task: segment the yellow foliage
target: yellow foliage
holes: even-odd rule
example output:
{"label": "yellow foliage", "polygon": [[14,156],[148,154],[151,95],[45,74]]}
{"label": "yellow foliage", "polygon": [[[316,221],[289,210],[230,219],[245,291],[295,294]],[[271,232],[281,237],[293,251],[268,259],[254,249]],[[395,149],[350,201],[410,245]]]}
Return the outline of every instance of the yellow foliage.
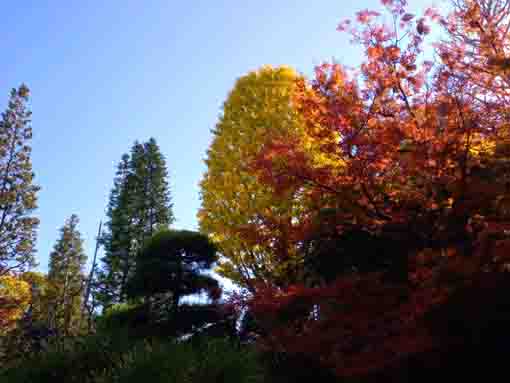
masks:
{"label": "yellow foliage", "polygon": [[47,276],[41,273],[35,272],[26,272],[20,275],[20,279],[32,286],[31,309],[32,307],[32,320],[35,322],[48,323],[48,310],[52,303],[50,302],[55,300],[56,288],[48,280]]}
{"label": "yellow foliage", "polygon": [[[284,196],[276,196],[270,187],[261,184],[251,168],[253,162],[264,146],[272,140],[301,140],[306,151],[313,153],[314,141],[305,135],[305,128],[303,120],[292,104],[293,92],[300,75],[290,67],[275,67],[265,66],[238,79],[224,104],[223,113],[215,127],[213,141],[208,151],[207,170],[201,182],[202,207],[198,215],[201,230],[210,235],[219,247],[224,257],[217,270],[220,274],[241,284],[245,284],[246,280],[253,277],[264,280],[284,272],[272,253],[272,249],[254,245],[239,235],[238,228],[251,224],[258,224],[261,215],[270,215],[286,222],[303,214],[305,207],[302,193],[292,192]],[[327,158],[315,157],[317,164],[327,161]]]}
{"label": "yellow foliage", "polygon": [[489,139],[483,137],[477,134],[472,136],[470,140],[469,154],[474,157],[477,158],[481,157],[486,156],[492,157],[494,155],[497,145],[495,141],[492,137]]}
{"label": "yellow foliage", "polygon": [[14,276],[8,275],[0,276],[0,335],[3,335],[14,328],[17,322],[23,315],[30,303],[31,293],[30,284]]}

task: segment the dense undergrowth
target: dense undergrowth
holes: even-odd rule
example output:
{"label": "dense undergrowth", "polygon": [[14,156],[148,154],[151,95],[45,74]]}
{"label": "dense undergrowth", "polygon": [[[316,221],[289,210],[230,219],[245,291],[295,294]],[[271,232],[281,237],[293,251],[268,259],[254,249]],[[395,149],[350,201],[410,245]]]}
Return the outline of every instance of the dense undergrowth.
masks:
{"label": "dense undergrowth", "polygon": [[245,346],[241,349],[229,340],[200,338],[187,342],[178,342],[174,340],[149,339],[139,340],[130,340],[128,331],[124,330],[107,335],[99,334],[85,338],[71,339],[53,344],[47,351],[22,360],[0,373],[0,382],[18,383],[75,382],[83,383],[144,382],[158,383],[170,382],[263,382],[263,372],[253,349]]}

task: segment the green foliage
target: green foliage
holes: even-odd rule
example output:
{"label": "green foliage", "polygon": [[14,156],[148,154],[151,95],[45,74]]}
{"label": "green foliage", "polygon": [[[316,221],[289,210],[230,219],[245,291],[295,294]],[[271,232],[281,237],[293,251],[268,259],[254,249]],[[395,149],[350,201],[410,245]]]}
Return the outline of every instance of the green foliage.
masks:
{"label": "green foliage", "polygon": [[133,343],[129,341],[125,333],[119,332],[115,335],[90,337],[85,340],[64,344],[60,344],[51,351],[24,362],[22,368],[15,366],[0,373],[0,382],[18,383],[49,382],[108,383],[123,383],[147,381],[151,383],[166,382],[186,383],[203,382],[261,382],[263,375],[255,353],[250,349],[238,349],[226,340],[207,340],[197,343],[160,342],[155,340]]}
{"label": "green foliage", "polygon": [[84,280],[83,268],[87,259],[83,247],[83,241],[77,227],[79,220],[76,215],[72,215],[61,229],[61,235],[54,247],[54,249],[50,255],[48,279],[50,286],[49,318],[49,326],[57,329],[62,333],[66,335],[79,331],[81,319],[81,309]]}
{"label": "green foliage", "polygon": [[107,209],[106,231],[101,239],[105,250],[105,256],[102,260],[104,267],[99,274],[99,279],[102,289],[96,289],[96,297],[107,307],[113,304],[127,301],[127,282],[134,272],[137,258],[147,239],[160,229],[167,228],[174,220],[167,178],[168,174],[164,158],[154,138],[150,138],[148,142],[144,143],[135,142],[131,150],[131,155],[124,154],[119,164]]}
{"label": "green foliage", "polygon": [[104,265],[104,269],[99,271],[97,287],[101,284],[102,289],[94,292],[96,296],[106,307],[119,301],[121,293],[122,287],[126,282],[128,273],[131,267],[133,257],[130,254],[131,246],[132,230],[130,226],[132,213],[129,202],[130,198],[129,188],[127,186],[130,170],[130,158],[128,154],[124,154],[118,166],[117,172],[114,181],[114,185],[111,191],[107,209],[107,215],[106,230],[102,236],[101,241],[105,251],[105,255],[102,261]]}
{"label": "green foliage", "polygon": [[119,376],[110,381],[128,383],[133,382],[148,381],[155,383],[178,382],[220,382],[224,383],[235,382],[262,382],[262,372],[257,362],[255,353],[249,349],[239,350],[232,346],[227,340],[210,340],[199,344],[157,343],[150,345],[139,346],[132,351],[126,360]]}
{"label": "green foliage", "polygon": [[237,316],[230,310],[220,304],[180,304],[177,319],[169,323],[175,327],[178,334],[183,334],[188,335],[192,339],[200,338],[204,336],[210,337],[229,338],[237,338],[237,331],[236,327],[237,321]]}
{"label": "green foliage", "polygon": [[209,269],[217,259],[216,248],[207,237],[199,233],[190,231],[175,231],[165,230],[155,234],[138,258],[136,271],[130,283],[130,292],[133,297],[140,296],[149,296],[157,294],[171,293],[176,305],[183,296],[199,293],[218,286],[217,281],[201,272]]}
{"label": "green foliage", "polygon": [[157,230],[167,228],[174,220],[168,182],[168,173],[166,168],[165,159],[160,150],[154,138],[150,138],[149,141],[142,144],[135,144],[132,151],[130,168],[132,169],[131,186],[135,192],[132,200],[133,210],[139,212],[138,222],[135,223],[142,234],[141,244],[144,245],[144,239],[150,238]]}
{"label": "green foliage", "polygon": [[196,232],[163,230],[154,235],[138,258],[135,272],[128,285],[130,303],[116,304],[105,310],[102,316],[98,318],[98,329],[109,331],[121,327],[129,328],[132,336],[140,338],[147,336],[177,336],[193,332],[205,325],[227,325],[229,315],[217,305],[180,305],[182,298],[190,295],[206,292],[214,299],[219,299],[221,292],[217,280],[202,272],[208,270],[217,259],[215,247],[206,236]]}
{"label": "green foliage", "polygon": [[122,357],[130,349],[131,344],[125,332],[118,331],[107,336],[100,335],[83,338],[67,338],[51,345],[49,349],[32,358],[26,359],[0,373],[0,382],[15,382],[19,383],[38,382],[97,382],[96,378],[111,371],[119,364]]}
{"label": "green foliage", "polygon": [[32,137],[32,129],[30,125],[31,112],[26,107],[29,97],[29,90],[24,84],[17,89],[12,89],[7,108],[0,118],[0,276],[11,271],[23,271],[28,267],[35,264],[34,249],[39,220],[31,215],[36,208],[36,195],[40,188],[33,183],[34,174],[32,170],[31,157],[31,148],[28,144]]}
{"label": "green foliage", "polygon": [[147,321],[144,307],[141,305],[130,303],[118,303],[104,310],[103,314],[97,318],[97,330],[100,332],[110,332],[120,328],[133,328],[138,325]]}
{"label": "green foliage", "polygon": [[143,304],[118,304],[113,306],[97,319],[97,331],[103,333],[115,332],[120,328],[125,328],[129,333],[129,337],[133,339],[144,339],[154,337],[161,339],[166,338],[177,338],[182,337],[195,339],[203,337],[228,338],[232,339],[237,337],[236,324],[236,317],[231,311],[219,304],[180,304],[177,314],[156,302]]}

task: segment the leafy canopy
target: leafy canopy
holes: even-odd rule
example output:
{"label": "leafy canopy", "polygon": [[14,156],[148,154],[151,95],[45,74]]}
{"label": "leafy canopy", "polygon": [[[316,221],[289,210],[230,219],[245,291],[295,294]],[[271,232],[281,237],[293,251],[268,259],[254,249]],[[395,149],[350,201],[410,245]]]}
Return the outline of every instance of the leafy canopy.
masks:
{"label": "leafy canopy", "polygon": [[[289,190],[303,190],[309,203],[303,215],[316,216],[314,224],[298,219],[302,236],[294,239],[304,242],[321,236],[324,227],[329,238],[339,238],[348,233],[361,233],[359,247],[349,244],[350,254],[338,254],[335,247],[322,246],[310,255],[320,265],[329,265],[328,257],[340,255],[358,258],[361,249],[377,258],[388,256],[393,266],[372,270],[354,268],[335,274],[328,270],[313,287],[298,283],[259,287],[249,305],[267,335],[264,339],[266,346],[310,358],[330,367],[340,376],[362,376],[393,367],[406,358],[416,357],[433,350],[447,350],[451,338],[431,331],[427,324],[429,313],[446,304],[455,293],[474,289],[482,300],[490,281],[505,280],[509,266],[510,199],[508,113],[509,109],[508,40],[510,13],[507,1],[466,0],[454,2],[453,12],[444,17],[434,9],[427,9],[422,17],[407,13],[405,0],[382,0],[389,18],[376,11],[362,10],[356,14],[356,24],[349,20],[341,23],[338,29],[348,31],[365,52],[365,60],[355,72],[336,64],[320,64],[312,81],[300,80],[292,101],[303,118],[306,134],[320,142],[318,151],[332,160],[317,166],[300,141],[275,139],[260,152],[253,167],[260,183],[282,196]],[[421,57],[432,22],[445,29],[445,39],[434,45],[438,62],[423,61]],[[375,239],[371,250],[362,239],[367,237]],[[318,274],[324,273],[324,267],[316,267]],[[342,163],[340,168],[330,163]]]}
{"label": "leafy canopy", "polygon": [[15,328],[17,323],[22,317],[25,312],[28,308],[31,300],[31,293],[30,286],[28,283],[21,279],[11,275],[0,276],[0,336],[5,335],[11,330]]}
{"label": "leafy canopy", "polygon": [[[217,272],[252,290],[255,283],[292,279],[296,279],[300,261],[296,249],[288,239],[293,235],[295,221],[300,219],[306,203],[301,189],[287,189],[285,194],[276,194],[269,186],[259,182],[252,166],[258,155],[271,140],[298,141],[312,153],[316,153],[314,146],[316,141],[305,135],[304,121],[293,103],[296,82],[302,77],[290,67],[275,67],[265,66],[238,79],[224,104],[223,112],[213,132],[214,138],[209,150],[206,162],[207,170],[201,183],[202,207],[198,215],[201,231],[210,235],[219,248],[222,256]],[[328,158],[319,155],[311,157],[316,165]]]}
{"label": "leafy canopy", "polygon": [[147,244],[137,260],[136,272],[129,283],[129,292],[132,297],[155,297],[162,294],[163,300],[170,300],[175,310],[182,297],[204,291],[212,291],[218,288],[218,282],[213,278],[201,272],[208,270],[217,261],[216,248],[207,237],[199,233],[191,231],[184,231],[164,230],[155,234]]}

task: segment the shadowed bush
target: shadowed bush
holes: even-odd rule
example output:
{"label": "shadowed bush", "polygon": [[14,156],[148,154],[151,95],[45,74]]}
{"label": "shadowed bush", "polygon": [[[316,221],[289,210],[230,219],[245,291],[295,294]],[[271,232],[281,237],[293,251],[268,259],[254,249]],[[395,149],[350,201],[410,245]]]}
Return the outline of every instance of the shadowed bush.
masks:
{"label": "shadowed bush", "polygon": [[90,337],[83,341],[71,340],[59,344],[49,351],[36,358],[27,359],[21,364],[0,373],[0,383],[42,383],[67,382],[90,383],[116,383],[145,382],[149,383],[178,382],[263,382],[262,371],[257,361],[256,355],[250,348],[239,349],[226,340],[219,339],[188,343],[166,342],[147,340],[143,342],[130,342],[126,333],[120,331],[108,337],[102,336]]}

